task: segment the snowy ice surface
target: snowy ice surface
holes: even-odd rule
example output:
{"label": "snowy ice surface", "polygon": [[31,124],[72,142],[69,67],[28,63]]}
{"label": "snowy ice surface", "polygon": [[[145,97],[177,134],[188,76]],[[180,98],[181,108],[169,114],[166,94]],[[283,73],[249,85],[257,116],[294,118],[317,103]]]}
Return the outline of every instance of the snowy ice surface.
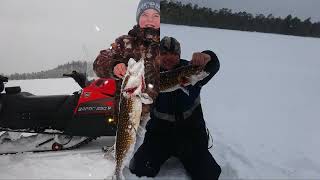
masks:
{"label": "snowy ice surface", "polygon": [[[202,89],[202,105],[207,125],[212,135],[214,145],[210,151],[222,168],[221,179],[316,179],[320,179],[320,157],[318,153],[320,148],[320,143],[318,139],[320,135],[319,127],[320,111],[320,66],[319,55],[320,39],[268,34],[183,26],[161,24],[161,34],[175,37],[181,42],[183,58],[190,59],[193,52],[209,49],[214,51],[220,59],[221,67],[217,75]],[[76,150],[68,152],[34,153],[0,156],[0,179],[53,179],[102,179],[113,173],[114,162],[103,158],[103,154],[99,151],[101,146],[114,143],[111,138],[101,138]],[[80,89],[78,85],[71,79],[51,79],[49,80],[36,80],[16,81],[8,82],[8,86],[19,85],[26,91],[41,95],[52,94],[69,94]],[[181,163],[173,158],[165,163],[156,179],[189,179],[186,174]],[[126,169],[124,175],[129,179],[138,179]]]}

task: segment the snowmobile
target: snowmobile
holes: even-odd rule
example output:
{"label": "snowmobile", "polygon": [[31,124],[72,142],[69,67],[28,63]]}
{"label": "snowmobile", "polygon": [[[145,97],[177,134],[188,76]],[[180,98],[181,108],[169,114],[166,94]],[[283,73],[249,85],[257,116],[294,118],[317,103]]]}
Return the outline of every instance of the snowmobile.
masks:
{"label": "snowmobile", "polygon": [[[115,107],[115,103],[116,83],[114,79],[108,78],[99,78],[88,83],[85,75],[74,71],[71,73],[62,75],[73,78],[79,85],[82,89],[70,95],[60,95],[40,96],[34,95],[28,92],[22,92],[20,86],[10,87],[5,87],[5,83],[8,83],[8,78],[0,75],[0,131],[6,132],[0,136],[0,154],[13,153],[19,152],[11,149],[9,152],[3,151],[1,146],[9,140],[19,141],[19,138],[14,138],[10,137],[10,132],[27,133],[36,133],[36,142],[32,142],[32,140],[28,140],[28,145],[29,149],[25,149],[22,151],[46,151],[67,149],[71,149],[79,146],[101,136],[115,136],[116,132]],[[5,93],[1,93],[4,89]]]}

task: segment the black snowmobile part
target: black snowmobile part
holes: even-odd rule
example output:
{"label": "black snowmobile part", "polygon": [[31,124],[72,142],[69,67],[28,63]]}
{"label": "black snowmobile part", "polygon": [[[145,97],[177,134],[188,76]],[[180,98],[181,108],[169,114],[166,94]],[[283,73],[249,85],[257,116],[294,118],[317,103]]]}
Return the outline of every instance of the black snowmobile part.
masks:
{"label": "black snowmobile part", "polygon": [[1,81],[0,84],[0,94],[4,89],[4,85]]}
{"label": "black snowmobile part", "polygon": [[6,94],[16,94],[21,92],[21,90],[20,86],[17,86],[13,87],[6,87],[5,90]]}
{"label": "black snowmobile part", "polygon": [[0,75],[0,94],[4,89],[4,82],[8,82],[8,78],[4,76]]}
{"label": "black snowmobile part", "polygon": [[7,77],[0,75],[0,82],[8,82],[8,77]]}
{"label": "black snowmobile part", "polygon": [[72,78],[78,83],[81,88],[84,88],[86,86],[86,82],[88,82],[87,77],[86,79],[86,74],[80,73],[76,71],[72,71],[72,73],[68,74],[63,74],[64,77],[70,77]]}
{"label": "black snowmobile part", "polygon": [[75,107],[74,102],[75,101],[73,96],[62,95],[48,96],[36,96],[32,94],[25,92],[19,93],[11,93],[1,94],[1,100],[3,105],[2,110],[0,116],[0,127],[4,128],[8,128],[14,130],[24,129],[27,131],[32,131],[41,133],[46,129],[53,129],[63,131],[66,126],[66,123],[72,118],[73,114],[72,109]]}
{"label": "black snowmobile part", "polygon": [[[98,138],[96,137],[92,138],[89,138],[82,142],[73,146],[67,148],[63,148],[63,145],[60,144],[56,142],[52,145],[52,148],[53,149],[47,150],[38,150],[30,151],[18,152],[14,152],[0,153],[0,155],[16,154],[29,153],[31,152],[34,153],[48,152],[55,151],[64,151],[76,149],[83,145],[87,144],[92,141]],[[53,140],[53,137],[52,139],[48,139],[48,140],[38,145],[40,146]],[[54,147],[53,146],[56,146],[60,148],[58,149]]]}
{"label": "black snowmobile part", "polygon": [[[86,136],[90,137],[107,136],[115,136],[116,132],[116,122],[108,122],[109,119],[113,119],[113,113],[109,113],[109,115],[103,114],[74,114],[74,110],[76,107],[80,95],[76,93],[72,95],[36,96],[30,93],[24,92],[0,94],[0,130],[5,131],[27,132],[32,133],[63,134],[73,136]],[[56,132],[45,132],[48,130],[56,130],[62,133]]]}
{"label": "black snowmobile part", "polygon": [[[0,126],[2,131],[10,131],[23,132],[36,133],[59,134],[64,134],[74,136],[86,136],[90,137],[107,136],[115,136],[116,132],[116,122],[108,122],[108,119],[113,119],[112,113],[108,116],[105,114],[88,114],[74,115],[74,110],[77,104],[77,95],[68,96],[68,95],[38,96],[25,92],[15,94],[2,94],[0,97],[2,104],[0,116]],[[63,133],[55,132],[46,132],[46,130],[57,130]]]}

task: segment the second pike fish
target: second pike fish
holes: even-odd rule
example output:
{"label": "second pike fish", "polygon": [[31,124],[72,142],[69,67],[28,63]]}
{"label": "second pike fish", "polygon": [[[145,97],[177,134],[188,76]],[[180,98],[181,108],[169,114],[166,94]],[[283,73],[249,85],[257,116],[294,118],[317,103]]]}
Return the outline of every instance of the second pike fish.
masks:
{"label": "second pike fish", "polygon": [[165,71],[160,73],[160,92],[170,92],[179,89],[183,90],[186,94],[189,94],[185,87],[189,85],[195,85],[198,81],[202,80],[210,74],[206,72],[205,72],[203,66],[199,66],[187,65],[175,69],[170,71]]}

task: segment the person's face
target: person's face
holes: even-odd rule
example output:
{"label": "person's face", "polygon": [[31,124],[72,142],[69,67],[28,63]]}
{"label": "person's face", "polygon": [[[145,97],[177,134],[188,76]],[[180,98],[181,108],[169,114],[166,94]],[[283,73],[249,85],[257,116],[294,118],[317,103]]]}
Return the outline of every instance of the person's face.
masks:
{"label": "person's face", "polygon": [[160,27],[160,15],[156,10],[152,9],[146,9],[141,15],[139,19],[139,25],[141,28],[145,28],[150,27],[155,29],[159,29]]}
{"label": "person's face", "polygon": [[180,57],[179,55],[173,53],[161,52],[160,57],[160,65],[163,69],[167,70],[171,70],[179,63]]}

